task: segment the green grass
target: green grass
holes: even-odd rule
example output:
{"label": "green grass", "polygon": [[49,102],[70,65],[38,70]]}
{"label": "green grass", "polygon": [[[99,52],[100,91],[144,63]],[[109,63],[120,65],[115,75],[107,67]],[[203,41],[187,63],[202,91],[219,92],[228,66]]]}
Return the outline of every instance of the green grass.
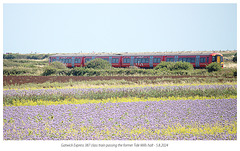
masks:
{"label": "green grass", "polygon": [[154,80],[145,79],[133,81],[128,81],[123,79],[121,80],[106,80],[86,81],[74,81],[71,79],[67,82],[63,83],[59,82],[53,82],[37,83],[39,84],[33,83],[29,83],[18,85],[17,84],[13,85],[7,85],[2,88],[7,89],[28,89],[57,88],[67,88],[65,87],[72,88],[81,88],[90,87],[109,86],[119,86],[140,85],[147,85],[151,84],[155,85],[178,84],[196,84],[207,83],[205,84],[213,83],[211,84],[218,83],[228,83],[237,82],[237,78],[229,78],[221,77],[217,78],[213,77],[203,78],[196,78],[193,77],[189,78],[158,78]]}

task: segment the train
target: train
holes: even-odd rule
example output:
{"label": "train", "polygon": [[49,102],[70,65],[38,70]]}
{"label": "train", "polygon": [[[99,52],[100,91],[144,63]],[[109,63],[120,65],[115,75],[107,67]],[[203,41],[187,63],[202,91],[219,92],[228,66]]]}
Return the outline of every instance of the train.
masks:
{"label": "train", "polygon": [[220,63],[223,69],[223,55],[219,53],[191,53],[187,54],[181,53],[173,53],[165,54],[167,53],[163,54],[141,54],[133,55],[129,54],[123,55],[82,55],[73,54],[55,55],[49,57],[49,63],[51,63],[57,61],[64,63],[67,67],[71,68],[76,67],[83,67],[91,60],[98,58],[100,58],[109,62],[112,66],[112,67],[123,68],[134,66],[141,68],[153,68],[163,61],[168,62],[176,62],[180,61],[184,62],[188,62],[193,65],[194,68],[206,68],[210,63],[215,62]]}

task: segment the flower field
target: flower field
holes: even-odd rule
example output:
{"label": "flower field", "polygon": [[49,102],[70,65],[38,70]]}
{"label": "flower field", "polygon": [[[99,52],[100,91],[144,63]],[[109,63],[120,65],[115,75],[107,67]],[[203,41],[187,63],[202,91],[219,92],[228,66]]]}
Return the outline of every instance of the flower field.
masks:
{"label": "flower field", "polygon": [[237,87],[235,83],[230,84],[192,85],[157,86],[119,87],[110,88],[110,87],[101,88],[43,89],[7,90],[3,91],[3,135],[4,140],[237,140]]}

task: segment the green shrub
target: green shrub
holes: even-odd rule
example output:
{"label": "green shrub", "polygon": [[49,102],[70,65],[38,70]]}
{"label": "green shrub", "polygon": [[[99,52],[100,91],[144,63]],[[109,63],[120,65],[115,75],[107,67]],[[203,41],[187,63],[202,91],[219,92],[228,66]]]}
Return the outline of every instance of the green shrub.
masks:
{"label": "green shrub", "polygon": [[193,65],[191,63],[187,62],[175,62],[173,65],[171,70],[193,70]]}
{"label": "green shrub", "polygon": [[56,71],[56,75],[65,76],[70,76],[71,74],[71,70],[67,68],[65,69],[57,69]]}
{"label": "green shrub", "polygon": [[169,67],[172,66],[173,63],[171,62],[167,62],[163,61],[157,65],[154,69],[156,70],[160,70],[158,69],[163,70],[168,70]]}
{"label": "green shrub", "polygon": [[188,62],[168,62],[162,61],[161,63],[157,65],[154,69],[157,70],[164,70],[162,71],[168,70],[172,71],[179,70],[193,70],[193,65]]}
{"label": "green shrub", "polygon": [[49,65],[52,67],[58,69],[66,69],[66,65],[60,62],[56,61],[57,62],[53,62]]}
{"label": "green shrub", "polygon": [[86,73],[86,69],[82,67],[76,67],[71,70],[71,75],[76,76],[82,76]]}
{"label": "green shrub", "polygon": [[220,63],[214,62],[210,64],[205,68],[209,71],[207,72],[219,71],[223,68],[221,67]]}
{"label": "green shrub", "polygon": [[90,61],[86,64],[86,68],[99,69],[109,69],[113,66],[107,61],[99,58],[95,58],[97,59],[94,59]]}
{"label": "green shrub", "polygon": [[3,54],[3,59],[43,59],[47,58],[52,54],[24,54],[12,53],[10,54]]}
{"label": "green shrub", "polygon": [[16,57],[14,55],[10,54],[3,54],[3,59],[15,59]]}
{"label": "green shrub", "polygon": [[14,69],[3,69],[3,75],[15,75],[26,74],[31,72],[30,69],[16,68],[12,68]]}
{"label": "green shrub", "polygon": [[47,66],[46,68],[45,66],[44,72],[42,74],[43,76],[47,76],[53,74],[55,74],[57,70],[58,69],[51,67],[53,66]]}

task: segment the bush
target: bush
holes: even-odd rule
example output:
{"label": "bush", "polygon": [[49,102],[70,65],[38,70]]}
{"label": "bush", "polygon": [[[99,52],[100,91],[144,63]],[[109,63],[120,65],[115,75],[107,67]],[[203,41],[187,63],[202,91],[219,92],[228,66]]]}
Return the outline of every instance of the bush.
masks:
{"label": "bush", "polygon": [[58,69],[66,69],[66,65],[60,62],[56,61],[57,62],[53,62],[49,65],[52,67]]}
{"label": "bush", "polygon": [[3,59],[15,59],[16,57],[14,55],[10,54],[3,54]]}
{"label": "bush", "polygon": [[53,74],[55,74],[57,70],[58,69],[51,67],[53,66],[47,66],[46,68],[45,66],[44,72],[42,74],[43,76],[47,76]]}
{"label": "bush", "polygon": [[205,68],[209,71],[207,72],[219,71],[223,68],[221,67],[220,63],[215,62],[210,64]]}
{"label": "bush", "polygon": [[237,62],[237,53],[236,53],[233,58],[233,62]]}
{"label": "bush", "polygon": [[44,67],[44,72],[42,74],[43,76],[47,76],[52,74],[65,75],[70,75],[70,73],[68,73],[69,71],[65,65],[66,64],[64,64],[60,62],[52,62],[51,64]]}
{"label": "bush", "polygon": [[191,63],[187,62],[175,62],[173,65],[171,70],[193,70],[193,65]]}
{"label": "bush", "polygon": [[157,65],[154,69],[159,70],[159,69],[164,71],[165,70],[175,71],[176,70],[193,70],[193,65],[188,62],[168,62],[162,61],[161,63]]}
{"label": "bush", "polygon": [[162,70],[167,70],[171,67],[169,66],[172,66],[173,63],[171,62],[167,62],[163,61],[157,65],[154,69],[157,70],[162,69],[160,70],[164,69]]}
{"label": "bush", "polygon": [[86,72],[85,68],[81,67],[75,67],[75,68],[71,70],[71,74],[74,76],[83,76]]}
{"label": "bush", "polygon": [[107,61],[99,58],[95,58],[97,59],[94,59],[90,61],[86,64],[86,68],[101,69],[109,69],[113,66]]}
{"label": "bush", "polygon": [[65,69],[57,69],[56,71],[56,75],[65,76],[70,76],[71,74],[71,70],[67,68]]}
{"label": "bush", "polygon": [[3,69],[3,75],[14,75],[27,74],[31,72],[29,69],[17,68],[13,68],[15,69]]}
{"label": "bush", "polygon": [[42,59],[48,58],[51,54],[24,54],[13,53],[9,54],[3,54],[3,59],[39,59],[37,60]]}

